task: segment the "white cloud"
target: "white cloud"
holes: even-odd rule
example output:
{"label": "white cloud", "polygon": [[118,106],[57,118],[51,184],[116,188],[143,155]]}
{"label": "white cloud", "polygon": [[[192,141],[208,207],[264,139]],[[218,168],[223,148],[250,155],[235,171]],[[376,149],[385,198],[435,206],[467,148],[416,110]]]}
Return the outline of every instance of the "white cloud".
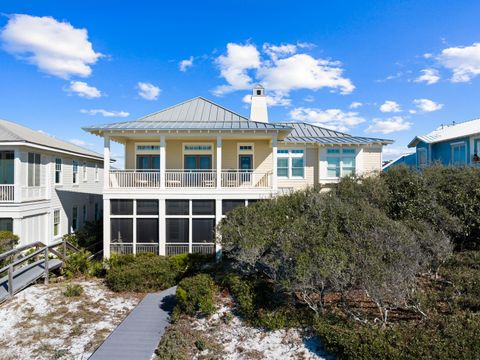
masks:
{"label": "white cloud", "polygon": [[158,97],[161,91],[162,90],[158,87],[150,83],[140,82],[139,81],[137,85],[138,89],[138,95],[143,98],[147,100],[157,100]]}
{"label": "white cloud", "polygon": [[374,119],[372,124],[364,131],[367,133],[376,133],[389,134],[395,132],[406,130],[410,129],[412,123],[407,121],[407,120],[400,116],[395,116],[384,120],[380,119]]}
{"label": "white cloud", "polygon": [[220,69],[221,76],[227,81],[228,85],[223,85],[216,87],[213,91],[215,95],[220,96],[226,93],[238,90],[250,89],[252,86],[252,78],[247,72],[249,70],[259,68],[261,63],[260,58],[260,54],[255,46],[250,44],[242,45],[241,44],[229,43],[227,46],[227,55],[220,55],[215,61]]}
{"label": "white cloud", "polygon": [[[280,106],[287,107],[291,105],[291,100],[292,99],[283,97],[281,94],[274,94],[273,96],[267,95],[266,98],[268,107],[269,106]],[[242,99],[243,102],[249,104],[251,103],[251,95],[245,95]]]}
{"label": "white cloud", "polygon": [[194,58],[195,57],[191,56],[187,59],[183,59],[185,60],[180,61],[179,66],[179,70],[182,72],[186,72],[188,69],[189,68],[193,66]]}
{"label": "white cloud", "polygon": [[446,68],[454,72],[451,80],[453,82],[467,82],[476,76],[480,74],[480,43],[475,43],[470,46],[462,47],[452,47],[444,49],[437,58],[438,62]]}
{"label": "white cloud", "polygon": [[92,71],[91,66],[103,55],[94,51],[91,43],[88,39],[87,29],[77,29],[67,22],[60,22],[52,17],[39,17],[21,14],[11,15],[7,23],[0,33],[0,38],[6,51],[36,66],[43,72],[65,79],[75,76],[88,77]]}
{"label": "white cloud", "polygon": [[440,80],[439,71],[435,69],[428,68],[426,69],[422,69],[421,72],[422,74],[414,80],[416,82],[421,83],[419,82],[424,82],[429,85],[437,83]]}
{"label": "white cloud", "polygon": [[95,87],[89,85],[85,82],[79,81],[71,81],[69,87],[65,89],[67,90],[65,91],[76,93],[78,96],[88,98],[97,98],[102,96],[102,94],[100,90],[99,90]]}
{"label": "white cloud", "polygon": [[289,114],[292,120],[305,121],[310,123],[314,123],[327,128],[340,131],[346,131],[353,127],[365,122],[365,119],[360,116],[357,112],[345,112],[339,109],[331,109],[323,110],[315,108],[307,108],[299,107],[291,110]]}
{"label": "white cloud", "polygon": [[128,117],[130,114],[128,112],[122,111],[109,111],[102,109],[88,109],[90,110],[85,109],[81,109],[80,112],[84,114],[87,114],[93,116],[97,115],[101,115],[105,117]]}
{"label": "white cloud", "polygon": [[403,147],[393,147],[390,145],[384,147],[382,151],[382,155],[384,160],[391,160],[396,158],[402,155],[413,153],[415,152],[415,149],[412,149],[405,146]]}
{"label": "white cloud", "polygon": [[431,112],[436,111],[442,109],[444,105],[433,101],[428,99],[415,99],[413,102],[421,112]]}
{"label": "white cloud", "polygon": [[307,95],[303,100],[306,102],[314,102],[315,100],[315,98],[311,95]]}
{"label": "white cloud", "polygon": [[354,109],[358,108],[364,105],[362,104],[364,103],[359,102],[352,102],[349,107],[349,108]]}
{"label": "white cloud", "polygon": [[301,89],[317,90],[323,88],[328,88],[339,91],[343,94],[351,93],[355,88],[350,79],[343,77],[343,70],[339,62],[317,58],[305,53],[297,53],[299,49],[306,50],[312,48],[310,44],[286,44],[278,45],[266,44],[262,47],[263,59],[256,46],[249,44],[245,45],[231,43],[227,44],[227,54],[219,56],[216,60],[221,72],[221,76],[226,80],[227,84],[219,86],[212,91],[218,96],[232,91],[250,89],[254,80],[263,84],[267,89],[288,98],[290,91]]}
{"label": "white cloud", "polygon": [[379,108],[381,112],[385,113],[396,112],[400,112],[401,110],[400,105],[396,102],[391,100],[387,100]]}

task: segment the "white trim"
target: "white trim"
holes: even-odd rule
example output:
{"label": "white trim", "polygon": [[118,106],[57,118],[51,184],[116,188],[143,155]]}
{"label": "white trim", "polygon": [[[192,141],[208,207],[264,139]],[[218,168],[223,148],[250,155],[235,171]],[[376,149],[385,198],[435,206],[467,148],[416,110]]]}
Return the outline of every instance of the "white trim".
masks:
{"label": "white trim", "polygon": [[[255,148],[254,143],[251,143],[243,142],[241,143],[237,143],[237,169],[240,169],[240,158],[239,160],[240,155],[251,155],[252,157],[252,170],[256,169],[255,168],[255,153],[254,155]],[[249,150],[245,150],[241,151],[240,148],[240,146],[251,146],[251,149]]]}
{"label": "white trim", "polygon": [[[53,160],[54,166],[54,185],[57,186],[62,186],[63,184],[63,174],[64,176],[63,159],[60,157],[54,157],[54,162]],[[57,165],[57,164],[57,160],[60,160],[60,173],[59,180],[58,184],[56,181]]]}
{"label": "white trim", "polygon": [[[466,165],[468,160],[467,150],[467,146],[466,141],[462,141],[453,143],[450,144],[451,148],[451,155],[450,164],[455,165]],[[455,163],[454,160],[454,148],[459,147],[460,149],[463,145],[464,151],[464,162],[462,163]]]}
{"label": "white trim", "polygon": [[[182,170],[186,169],[185,168],[185,162],[184,164],[185,156],[186,155],[210,155],[212,156],[211,161],[211,165],[212,171],[214,168],[214,164],[216,160],[216,158],[214,150],[214,143],[212,142],[182,142]],[[187,146],[188,145],[208,145],[210,146],[210,150],[185,150],[185,146]]]}
{"label": "white trim", "polygon": [[0,142],[0,146],[23,146],[30,147],[38,149],[50,151],[56,153],[61,153],[84,158],[93,159],[98,161],[102,161],[103,159],[101,156],[97,157],[74,152],[46,146],[35,144],[34,143],[17,141],[18,142]]}
{"label": "white trim", "polygon": [[[277,160],[281,158],[288,158],[288,177],[282,176],[277,175],[279,179],[284,180],[305,180],[307,150],[306,146],[302,147],[296,146],[296,147],[290,146],[286,147],[281,147],[277,148]],[[303,176],[292,176],[292,158],[303,158]],[[303,154],[297,153],[292,153],[293,150],[303,150]],[[281,150],[286,150],[289,152],[285,154],[278,153]],[[278,172],[278,165],[277,167],[277,174]]]}

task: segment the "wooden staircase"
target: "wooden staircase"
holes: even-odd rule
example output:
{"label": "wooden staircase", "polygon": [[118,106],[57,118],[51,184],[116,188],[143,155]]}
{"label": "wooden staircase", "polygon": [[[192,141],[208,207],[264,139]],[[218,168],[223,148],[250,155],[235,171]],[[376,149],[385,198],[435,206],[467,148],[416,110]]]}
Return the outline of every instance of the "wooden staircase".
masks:
{"label": "wooden staircase", "polygon": [[[11,259],[9,264],[0,269],[0,276],[6,273],[6,275],[0,278],[0,303],[1,303],[12,297],[17,293],[38,280],[43,277],[48,285],[49,272],[61,267],[67,258],[67,248],[78,251],[76,247],[65,240],[62,240],[46,245],[41,242],[32,243],[0,254],[0,260]],[[32,249],[35,250],[24,257],[22,253]]]}

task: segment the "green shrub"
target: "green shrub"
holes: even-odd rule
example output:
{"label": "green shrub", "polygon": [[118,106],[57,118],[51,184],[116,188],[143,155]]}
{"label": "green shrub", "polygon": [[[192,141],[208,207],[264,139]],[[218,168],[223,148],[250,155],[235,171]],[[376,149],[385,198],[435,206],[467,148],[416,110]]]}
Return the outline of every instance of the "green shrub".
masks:
{"label": "green shrub", "polygon": [[18,244],[19,238],[18,236],[9,231],[0,231],[0,253],[2,253],[8,251],[12,249]]}
{"label": "green shrub", "polygon": [[210,276],[206,274],[199,274],[192,277],[184,278],[178,285],[176,292],[176,311],[190,315],[194,315],[198,314],[208,316],[212,314],[215,309],[214,302],[215,286],[214,282]]}
{"label": "green shrub", "polygon": [[255,295],[253,291],[253,287],[251,282],[244,280],[239,276],[234,274],[228,274],[223,280],[222,282],[224,286],[228,287],[234,298],[238,309],[242,315],[248,319],[252,319],[255,314],[256,307],[255,306]]}
{"label": "green shrub", "polygon": [[79,284],[68,284],[63,294],[67,297],[77,297],[83,294],[84,291],[82,286]]}
{"label": "green shrub", "polygon": [[87,276],[91,274],[92,262],[89,258],[91,253],[83,249],[79,251],[71,253],[68,257],[63,266],[62,269],[63,274],[68,278],[79,276]]}
{"label": "green shrub", "polygon": [[145,292],[162,290],[173,286],[183,273],[184,269],[180,268],[177,262],[172,261],[168,258],[159,256],[152,254],[140,254],[136,256],[131,255],[119,256],[113,258],[108,262],[109,268],[106,275],[106,284],[114,291],[120,292],[123,291],[130,291]]}

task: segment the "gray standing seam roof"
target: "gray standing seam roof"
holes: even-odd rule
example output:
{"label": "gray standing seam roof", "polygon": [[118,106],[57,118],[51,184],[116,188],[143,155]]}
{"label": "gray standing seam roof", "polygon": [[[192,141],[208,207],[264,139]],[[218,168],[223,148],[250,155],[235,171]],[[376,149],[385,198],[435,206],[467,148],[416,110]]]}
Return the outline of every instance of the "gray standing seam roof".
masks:
{"label": "gray standing seam roof", "polygon": [[100,154],[95,152],[73,144],[69,142],[61,140],[46,134],[9,121],[0,119],[0,142],[22,142],[35,144],[55,149],[62,150],[86,156],[98,158],[99,160],[104,157]]}
{"label": "gray standing seam roof", "polygon": [[302,122],[298,122],[296,123],[293,122],[289,123],[278,123],[284,125],[289,125],[293,130],[281,141],[289,143],[315,143],[327,145],[355,144],[356,145],[376,143],[389,144],[394,141],[385,139],[365,137],[360,137],[354,136],[341,132]]}
{"label": "gray standing seam roof", "polygon": [[87,131],[118,130],[290,130],[289,126],[272,123],[267,123],[252,121],[247,118],[225,108],[201,97],[197,97],[133,121],[120,122],[108,124],[96,125],[82,128]]}

